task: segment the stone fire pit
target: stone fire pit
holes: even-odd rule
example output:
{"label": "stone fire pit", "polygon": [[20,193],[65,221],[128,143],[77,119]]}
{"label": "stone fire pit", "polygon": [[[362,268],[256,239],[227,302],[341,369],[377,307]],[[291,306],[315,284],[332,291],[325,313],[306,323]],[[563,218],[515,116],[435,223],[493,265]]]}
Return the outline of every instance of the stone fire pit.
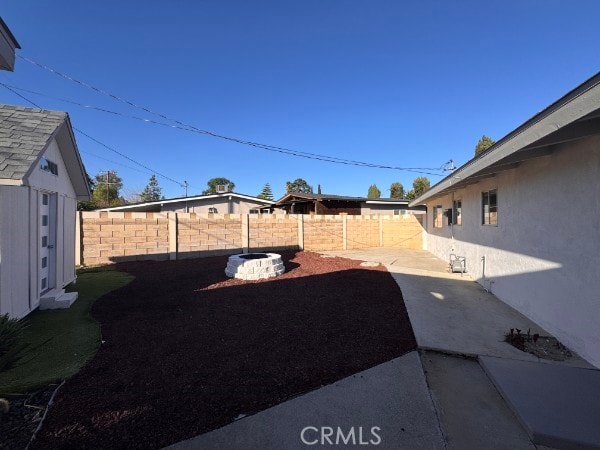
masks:
{"label": "stone fire pit", "polygon": [[277,276],[282,274],[286,271],[281,258],[281,255],[273,253],[250,253],[246,254],[239,254],[230,256],[225,271],[226,276],[246,280],[254,280],[265,279]]}

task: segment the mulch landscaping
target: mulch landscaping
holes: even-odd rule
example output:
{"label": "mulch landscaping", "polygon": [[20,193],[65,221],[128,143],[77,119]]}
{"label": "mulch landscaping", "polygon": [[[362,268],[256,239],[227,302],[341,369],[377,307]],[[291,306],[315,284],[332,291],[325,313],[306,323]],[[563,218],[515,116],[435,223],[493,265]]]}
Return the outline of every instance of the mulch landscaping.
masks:
{"label": "mulch landscaping", "polygon": [[104,296],[93,305],[92,315],[101,322],[103,344],[94,359],[61,388],[34,443],[35,448],[159,448],[229,424],[241,415],[250,415],[304,393],[392,359],[417,348],[399,287],[383,266],[361,267],[360,262],[341,258],[325,258],[311,252],[283,252],[286,274],[263,281],[242,281],[225,277],[226,256],[182,261],[121,263],[116,267],[137,277],[133,282]]}

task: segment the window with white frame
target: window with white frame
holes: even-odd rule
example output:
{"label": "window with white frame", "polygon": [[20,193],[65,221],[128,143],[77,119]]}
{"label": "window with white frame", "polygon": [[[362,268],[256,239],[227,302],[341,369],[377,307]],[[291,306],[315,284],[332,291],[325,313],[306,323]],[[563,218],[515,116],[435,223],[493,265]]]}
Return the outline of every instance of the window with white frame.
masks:
{"label": "window with white frame", "polygon": [[482,225],[490,225],[497,226],[498,222],[497,189],[482,192]]}
{"label": "window with white frame", "polygon": [[42,157],[40,160],[40,169],[47,172],[51,173],[55,175],[58,175],[58,168],[57,164]]}
{"label": "window with white frame", "polygon": [[217,208],[215,207],[209,207],[208,210],[209,213],[217,213]]}
{"label": "window with white frame", "polygon": [[443,223],[443,210],[441,205],[438,205],[433,207],[433,221],[434,219],[433,226],[435,228],[441,228]]}
{"label": "window with white frame", "polygon": [[254,208],[253,208],[249,210],[249,213],[252,214],[259,214],[261,213],[260,209]]}
{"label": "window with white frame", "polygon": [[462,225],[462,201],[463,200],[459,199],[453,201],[452,219],[452,223],[455,225]]}

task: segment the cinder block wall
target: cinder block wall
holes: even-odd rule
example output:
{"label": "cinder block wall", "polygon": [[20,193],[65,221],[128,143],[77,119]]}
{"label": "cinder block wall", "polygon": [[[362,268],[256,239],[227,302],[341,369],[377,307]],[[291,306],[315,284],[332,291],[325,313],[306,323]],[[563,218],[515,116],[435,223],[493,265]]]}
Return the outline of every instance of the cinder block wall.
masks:
{"label": "cinder block wall", "polygon": [[[177,234],[176,232],[177,245],[176,250],[178,258],[195,258],[203,256],[212,256],[222,254],[242,253],[242,214],[213,214],[177,213],[176,218]],[[171,213],[174,217],[175,213]]]}
{"label": "cinder block wall", "polygon": [[298,232],[298,215],[292,215],[274,214],[264,215],[253,214],[249,216],[249,244],[248,246],[251,251],[264,251],[274,249],[299,249]]}
{"label": "cinder block wall", "polygon": [[304,249],[312,251],[341,250],[344,248],[343,238],[344,234],[343,225],[344,215],[305,215],[303,218]]}
{"label": "cinder block wall", "polygon": [[414,215],[400,215],[398,216],[381,216],[382,226],[382,247],[390,247],[416,249],[423,249],[423,236],[424,232],[423,227]]}
{"label": "cinder block wall", "polygon": [[75,263],[83,265],[93,265],[136,260],[160,260],[189,258],[256,251],[299,249],[314,251],[354,249],[384,246],[422,249],[423,228],[413,215],[399,216],[303,215],[206,214],[195,213],[81,212],[78,215],[77,240],[79,244]]}
{"label": "cinder block wall", "polygon": [[107,212],[81,212],[80,216],[81,224],[81,248],[80,263],[87,265],[92,265],[131,260],[146,259],[168,259],[169,248],[167,213]]}
{"label": "cinder block wall", "polygon": [[364,216],[347,216],[347,249],[357,249],[375,247],[380,247],[380,216],[376,215],[366,215]]}

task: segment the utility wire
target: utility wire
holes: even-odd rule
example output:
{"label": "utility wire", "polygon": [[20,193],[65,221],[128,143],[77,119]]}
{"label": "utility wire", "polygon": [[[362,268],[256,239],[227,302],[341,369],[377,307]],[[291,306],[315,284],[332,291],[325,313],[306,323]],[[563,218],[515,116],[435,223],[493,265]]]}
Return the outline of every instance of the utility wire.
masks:
{"label": "utility wire", "polygon": [[[170,177],[152,169],[149,167],[137,161],[123,153],[91,136],[83,131],[73,126],[74,130],[96,143],[143,168],[153,174],[155,174],[165,179],[175,183],[181,187],[185,187],[185,185],[178,181]],[[35,107],[40,109],[44,109],[42,107],[26,97],[22,95],[10,86],[3,83],[0,83],[5,88]]]}
{"label": "utility wire", "polygon": [[248,146],[299,157],[333,163],[383,169],[388,169],[413,172],[437,176],[443,176],[442,174],[427,172],[434,170],[443,170],[439,168],[407,167],[392,166],[369,163],[302,151],[290,149],[285,147],[274,146],[228,136],[195,127],[161,113],[156,112],[148,108],[123,98],[97,87],[75,78],[58,71],[48,66],[21,55],[16,55],[20,58],[38,67],[48,71],[60,77],[92,90],[134,108],[142,110],[148,113],[178,124],[182,129]]}

